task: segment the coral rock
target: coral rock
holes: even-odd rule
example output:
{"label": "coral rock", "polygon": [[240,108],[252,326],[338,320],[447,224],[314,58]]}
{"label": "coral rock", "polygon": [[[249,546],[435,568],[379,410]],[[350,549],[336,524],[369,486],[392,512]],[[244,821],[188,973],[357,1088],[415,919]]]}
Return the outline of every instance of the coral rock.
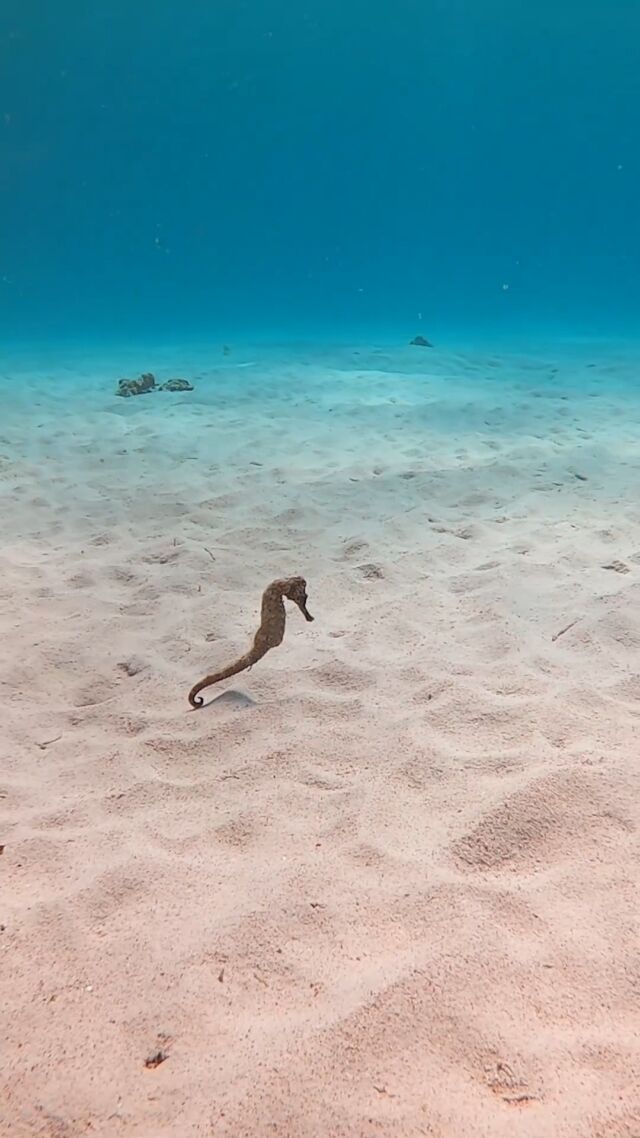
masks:
{"label": "coral rock", "polygon": [[179,378],[172,378],[162,384],[160,390],[173,392],[190,391],[194,389],[192,384],[187,380]]}
{"label": "coral rock", "polygon": [[116,393],[118,396],[127,397],[144,394],[155,389],[156,387],[155,377],[150,373],[145,373],[138,379],[120,379]]}

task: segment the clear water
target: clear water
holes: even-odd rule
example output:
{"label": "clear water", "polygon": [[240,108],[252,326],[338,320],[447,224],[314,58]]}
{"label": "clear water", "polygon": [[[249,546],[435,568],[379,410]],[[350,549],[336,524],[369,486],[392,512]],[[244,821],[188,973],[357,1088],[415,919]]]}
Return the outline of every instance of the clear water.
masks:
{"label": "clear water", "polygon": [[630,337],[636,332],[640,294],[640,66],[640,5],[634,0],[561,0],[514,4],[501,0],[401,0],[389,5],[358,0],[270,0],[194,0],[190,4],[5,1],[0,18],[0,316],[4,341],[124,341],[191,338],[391,340],[422,331],[435,340],[505,340],[511,336]]}
{"label": "clear water", "polygon": [[[94,1138],[380,1137],[639,1138],[638,893],[640,662],[640,0],[41,0],[1,0],[0,28],[0,935],[2,1032],[0,1138],[90,1134]],[[313,625],[289,610],[283,644],[248,671],[206,689],[207,707],[193,712],[187,694],[201,678],[238,660],[255,636],[264,586],[295,574],[307,579]],[[188,377],[194,390],[118,397],[119,377]],[[421,333],[435,348],[409,345]]]}

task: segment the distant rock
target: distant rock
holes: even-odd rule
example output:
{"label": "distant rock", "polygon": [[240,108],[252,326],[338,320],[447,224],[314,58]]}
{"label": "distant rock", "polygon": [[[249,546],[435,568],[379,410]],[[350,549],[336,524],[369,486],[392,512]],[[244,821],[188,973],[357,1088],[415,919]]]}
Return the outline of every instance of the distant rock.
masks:
{"label": "distant rock", "polygon": [[428,348],[433,348],[433,344],[427,339],[423,335],[419,335],[410,341],[410,346],[418,346]]}
{"label": "distant rock", "polygon": [[116,395],[124,397],[129,397],[144,394],[156,389],[156,383],[154,375],[150,373],[145,373],[138,379],[120,379]]}
{"label": "distant rock", "polygon": [[187,380],[179,378],[172,378],[161,385],[160,390],[165,391],[175,392],[190,391],[194,390],[193,385]]}
{"label": "distant rock", "polygon": [[153,373],[144,373],[137,379],[120,379],[116,395],[127,398],[148,393],[152,391],[158,391],[181,392],[194,390],[193,385],[187,380],[180,378],[173,378],[158,387]]}

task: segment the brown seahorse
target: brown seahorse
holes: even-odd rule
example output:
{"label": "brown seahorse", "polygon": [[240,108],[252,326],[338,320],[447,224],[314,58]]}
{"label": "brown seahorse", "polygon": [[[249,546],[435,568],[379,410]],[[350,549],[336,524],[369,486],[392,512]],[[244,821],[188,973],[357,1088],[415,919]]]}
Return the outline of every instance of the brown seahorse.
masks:
{"label": "brown seahorse", "polygon": [[206,676],[193,686],[188,696],[189,702],[193,708],[202,707],[204,700],[198,695],[203,689],[235,675],[249,668],[258,661],[271,649],[281,644],[285,634],[286,613],[283,598],[287,598],[297,605],[307,621],[314,621],[306,606],[307,599],[306,582],[302,577],[295,576],[290,578],[275,580],[265,589],[262,598],[260,626],[255,635],[252,647],[234,663],[220,671]]}

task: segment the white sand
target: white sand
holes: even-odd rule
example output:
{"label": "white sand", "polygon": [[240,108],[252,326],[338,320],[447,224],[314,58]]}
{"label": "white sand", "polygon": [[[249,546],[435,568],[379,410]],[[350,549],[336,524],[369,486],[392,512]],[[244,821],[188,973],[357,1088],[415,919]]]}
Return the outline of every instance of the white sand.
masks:
{"label": "white sand", "polygon": [[[588,368],[589,358],[500,359],[422,351],[244,352],[208,353],[59,360],[11,359],[0,382],[2,768],[1,773],[1,1138],[188,1138],[213,1135],[234,1138],[631,1138],[640,1132],[639,842],[640,799],[640,369],[629,356]],[[284,644],[249,672],[211,692],[206,710],[189,712],[185,694],[196,679],[244,651],[257,624],[260,594],[271,578],[297,572],[308,578],[312,626],[292,610]],[[147,370],[194,379],[193,394],[113,397],[117,376]],[[148,1070],[144,1059],[160,1047],[167,1060]]]}

